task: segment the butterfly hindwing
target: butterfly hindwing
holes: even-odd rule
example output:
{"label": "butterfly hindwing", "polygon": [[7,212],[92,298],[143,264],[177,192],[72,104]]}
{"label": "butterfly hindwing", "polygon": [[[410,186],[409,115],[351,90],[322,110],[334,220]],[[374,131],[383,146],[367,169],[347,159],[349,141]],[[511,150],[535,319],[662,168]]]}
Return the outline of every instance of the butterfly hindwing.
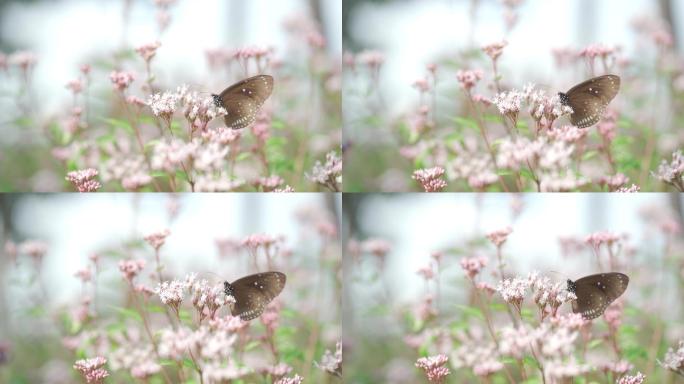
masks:
{"label": "butterfly hindwing", "polygon": [[601,316],[607,307],[616,299],[623,294],[626,289],[630,279],[625,274],[615,272],[611,273],[604,273],[587,276],[579,279],[572,284],[577,299],[572,302],[573,313],[581,313],[585,319],[593,319]]}
{"label": "butterfly hindwing", "polygon": [[620,78],[615,75],[603,75],[585,81],[573,87],[561,97],[565,104],[571,107],[574,110],[570,117],[572,124],[581,128],[585,128],[597,123],[603,115],[608,105],[617,94],[620,87]]}
{"label": "butterfly hindwing", "polygon": [[254,121],[259,110],[267,98],[271,95],[273,88],[273,77],[268,75],[258,75],[241,81],[225,89],[218,97],[220,105],[226,109],[227,113],[224,117],[226,125],[234,129],[240,129],[249,125]]}
{"label": "butterfly hindwing", "polygon": [[286,275],[279,272],[264,272],[243,277],[230,284],[233,295],[236,301],[233,307],[232,312],[233,316],[239,316],[242,320],[247,321],[251,320],[261,315],[266,307],[284,288],[286,281]]}

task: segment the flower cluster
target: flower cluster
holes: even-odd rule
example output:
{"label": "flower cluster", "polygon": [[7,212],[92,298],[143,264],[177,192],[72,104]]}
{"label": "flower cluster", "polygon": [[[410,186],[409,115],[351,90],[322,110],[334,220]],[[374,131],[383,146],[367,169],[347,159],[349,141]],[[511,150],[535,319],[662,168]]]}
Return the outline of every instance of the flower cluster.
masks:
{"label": "flower cluster", "polygon": [[105,358],[99,356],[94,358],[88,359],[79,360],[74,363],[73,368],[77,370],[88,383],[102,383],[105,378],[109,376],[109,372],[103,367],[107,361]]}
{"label": "flower cluster", "polygon": [[446,181],[441,178],[445,172],[444,168],[437,166],[439,167],[435,167],[426,169],[421,169],[414,171],[412,178],[420,183],[426,192],[438,192],[444,189],[447,185]]}
{"label": "flower cluster", "polygon": [[306,177],[310,180],[320,185],[328,188],[332,191],[339,191],[342,183],[342,160],[338,157],[337,153],[333,151],[326,154],[326,160],[325,164],[321,164],[321,162],[317,160],[310,173],[306,173]]}
{"label": "flower cluster", "polygon": [[98,170],[91,168],[81,170],[69,172],[65,178],[66,180],[71,182],[75,186],[79,192],[94,192],[100,189],[101,185],[98,181],[93,179],[98,175]]}
{"label": "flower cluster", "polygon": [[679,150],[672,153],[672,161],[669,163],[664,159],[658,167],[658,171],[652,174],[660,180],[677,188],[680,192],[684,192],[684,181],[683,177],[684,173],[684,156],[681,150]]}
{"label": "flower cluster", "polygon": [[435,356],[431,356],[420,358],[416,361],[415,365],[424,371],[429,382],[434,383],[443,383],[445,379],[450,373],[449,369],[445,366],[448,361],[448,356],[441,354]]}

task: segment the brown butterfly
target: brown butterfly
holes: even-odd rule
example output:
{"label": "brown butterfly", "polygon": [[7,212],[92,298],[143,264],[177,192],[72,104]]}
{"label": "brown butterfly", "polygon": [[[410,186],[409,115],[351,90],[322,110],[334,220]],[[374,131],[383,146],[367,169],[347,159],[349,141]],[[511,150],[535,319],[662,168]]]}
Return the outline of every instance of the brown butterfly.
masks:
{"label": "brown butterfly", "polygon": [[620,83],[620,77],[613,75],[603,75],[585,81],[573,87],[565,93],[558,93],[561,103],[570,107],[574,110],[570,117],[572,124],[580,128],[584,128],[589,127],[597,123],[603,115],[607,106],[619,91]]}
{"label": "brown butterfly", "polygon": [[257,113],[267,98],[271,95],[273,88],[273,77],[268,75],[258,75],[243,80],[230,86],[220,93],[220,95],[212,94],[214,104],[218,107],[222,107],[228,112],[224,117],[226,126],[236,129],[244,128],[250,125],[255,120]]}
{"label": "brown butterfly", "polygon": [[224,291],[226,295],[235,297],[235,303],[232,308],[231,312],[233,316],[239,316],[244,321],[248,321],[260,316],[263,312],[265,308],[284,288],[286,281],[286,275],[280,272],[266,272],[255,274],[240,278],[232,283],[224,281]]}
{"label": "brown butterfly", "polygon": [[577,300],[572,301],[573,313],[580,313],[586,319],[593,319],[602,315],[607,307],[615,300],[624,293],[629,282],[629,277],[624,274],[615,272],[590,275],[582,278],[574,282],[568,279],[567,282],[567,290],[573,293],[577,296]]}

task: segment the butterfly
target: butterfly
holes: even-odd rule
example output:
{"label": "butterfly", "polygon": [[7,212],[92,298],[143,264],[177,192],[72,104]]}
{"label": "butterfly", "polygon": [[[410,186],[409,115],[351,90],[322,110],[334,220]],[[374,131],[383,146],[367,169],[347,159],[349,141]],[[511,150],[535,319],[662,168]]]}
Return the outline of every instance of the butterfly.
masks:
{"label": "butterfly", "polygon": [[228,112],[224,117],[226,126],[236,129],[244,128],[250,125],[255,119],[257,113],[267,98],[271,95],[273,88],[273,77],[268,75],[258,75],[243,80],[228,87],[218,95],[212,94],[213,100],[216,107],[222,107]]}
{"label": "butterfly", "polygon": [[590,275],[582,278],[575,281],[567,280],[567,290],[573,293],[577,296],[577,300],[572,301],[573,313],[580,313],[586,319],[593,319],[601,316],[607,307],[616,299],[623,294],[626,289],[629,282],[629,277],[624,274],[615,272]]}
{"label": "butterfly", "polygon": [[619,90],[620,84],[620,77],[613,75],[603,75],[585,81],[573,87],[565,93],[558,93],[561,104],[572,107],[573,111],[570,117],[572,124],[580,128],[584,128],[589,127],[597,123],[603,115],[609,103],[616,95]]}
{"label": "butterfly", "polygon": [[260,316],[263,312],[267,304],[280,294],[284,287],[286,282],[286,275],[280,272],[264,272],[250,275],[239,279],[231,283],[224,281],[224,291],[226,295],[235,297],[235,302],[231,310],[232,316],[238,316],[244,321],[248,321]]}

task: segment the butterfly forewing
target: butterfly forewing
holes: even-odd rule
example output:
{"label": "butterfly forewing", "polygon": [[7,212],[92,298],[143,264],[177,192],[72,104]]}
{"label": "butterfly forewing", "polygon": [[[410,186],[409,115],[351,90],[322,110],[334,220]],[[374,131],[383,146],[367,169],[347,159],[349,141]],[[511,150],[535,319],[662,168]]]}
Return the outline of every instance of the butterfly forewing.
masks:
{"label": "butterfly forewing", "polygon": [[232,311],[233,316],[239,316],[242,320],[247,321],[251,320],[261,315],[266,307],[284,288],[286,281],[286,275],[279,272],[265,272],[251,275],[241,278],[230,284],[235,301]]}
{"label": "butterfly forewing", "polygon": [[603,115],[608,105],[617,94],[620,86],[620,78],[615,75],[604,75],[587,80],[573,87],[566,93],[561,95],[561,99],[564,103],[572,108],[573,112],[570,117],[573,125],[581,128],[585,128],[597,123]]}
{"label": "butterfly forewing", "polygon": [[572,303],[573,312],[582,314],[585,319],[593,319],[601,316],[607,307],[616,299],[623,294],[626,289],[630,279],[625,274],[614,272],[612,273],[604,273],[592,275],[581,278],[573,283],[571,287],[577,297]]}
{"label": "butterfly forewing", "polygon": [[258,75],[241,81],[227,88],[218,96],[218,100],[221,106],[226,109],[227,114],[223,117],[227,126],[236,129],[240,129],[249,125],[254,121],[259,110],[267,98],[271,95],[273,88],[273,78],[268,75]]}

